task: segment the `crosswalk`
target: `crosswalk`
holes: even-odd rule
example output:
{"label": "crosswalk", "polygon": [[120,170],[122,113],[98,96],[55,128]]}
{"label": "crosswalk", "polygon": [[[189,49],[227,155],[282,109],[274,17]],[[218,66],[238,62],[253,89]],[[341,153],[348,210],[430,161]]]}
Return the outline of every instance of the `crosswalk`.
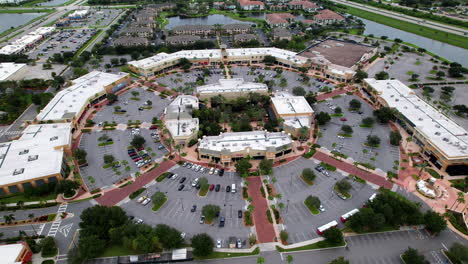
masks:
{"label": "crosswalk", "polygon": [[57,233],[58,232],[62,221],[60,215],[66,211],[68,204],[63,204],[59,206],[57,213],[57,220],[53,222],[51,226],[47,235],[48,236],[55,237]]}

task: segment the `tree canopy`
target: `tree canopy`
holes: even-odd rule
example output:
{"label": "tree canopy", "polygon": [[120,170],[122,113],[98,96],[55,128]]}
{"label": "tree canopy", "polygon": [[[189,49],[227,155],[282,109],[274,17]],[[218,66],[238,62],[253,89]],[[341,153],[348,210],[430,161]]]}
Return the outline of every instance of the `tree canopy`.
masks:
{"label": "tree canopy", "polygon": [[214,242],[212,238],[207,234],[206,233],[202,233],[194,236],[191,239],[193,251],[194,256],[200,257],[204,257],[210,255],[213,251],[214,246]]}

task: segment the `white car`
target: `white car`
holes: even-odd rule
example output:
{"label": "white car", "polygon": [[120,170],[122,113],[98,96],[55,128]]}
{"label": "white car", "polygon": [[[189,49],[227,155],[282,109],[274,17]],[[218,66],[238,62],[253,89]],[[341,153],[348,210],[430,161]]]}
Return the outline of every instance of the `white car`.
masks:
{"label": "white car", "polygon": [[214,173],[214,167],[212,167],[209,172],[210,175]]}
{"label": "white car", "polygon": [[199,180],[199,178],[195,178],[192,182],[191,184],[193,188],[194,187],[197,185],[197,184]]}
{"label": "white car", "polygon": [[146,205],[152,201],[150,200],[152,199],[149,198],[145,199],[142,203],[142,205],[146,206]]}
{"label": "white car", "polygon": [[324,207],[322,206],[324,205],[320,205],[319,209],[321,212],[325,212],[326,211]]}
{"label": "white car", "polygon": [[143,202],[146,198],[146,196],[143,196],[137,199],[138,204],[139,203]]}
{"label": "white car", "polygon": [[216,248],[221,248],[222,246],[222,240],[218,239],[216,242]]}
{"label": "white car", "polygon": [[181,238],[184,239],[185,239],[186,235],[186,233],[184,232],[181,233]]}

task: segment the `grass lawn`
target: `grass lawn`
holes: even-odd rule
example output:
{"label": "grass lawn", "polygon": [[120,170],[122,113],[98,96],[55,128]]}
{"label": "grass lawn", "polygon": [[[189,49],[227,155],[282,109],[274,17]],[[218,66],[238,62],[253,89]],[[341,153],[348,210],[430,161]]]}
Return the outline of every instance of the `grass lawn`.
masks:
{"label": "grass lawn", "polygon": [[467,49],[468,47],[468,38],[458,35],[427,27],[396,19],[360,9],[352,7],[346,6],[347,7],[341,8],[341,10],[352,15],[373,21],[379,23],[392,27],[415,34],[431,39],[437,40],[441,42],[450,44],[459,47]]}
{"label": "grass lawn", "polygon": [[340,244],[332,244],[325,240],[324,240],[316,243],[300,247],[285,249],[279,246],[276,246],[277,251],[282,252],[300,251],[305,250],[309,250],[325,248],[333,247],[344,246],[345,244],[344,242]]}
{"label": "grass lawn", "polygon": [[440,175],[434,170],[430,168],[426,168],[426,170],[425,168],[426,172],[428,172],[432,177],[437,178],[439,179],[440,177]]}
{"label": "grass lawn", "polygon": [[260,252],[259,248],[257,248],[251,253],[236,253],[218,252],[213,252],[209,255],[205,257],[195,257],[196,260],[216,259],[223,258],[230,258],[246,256],[258,255]]}
{"label": "grass lawn", "polygon": [[313,206],[308,205],[304,200],[304,205],[306,205],[306,206],[309,210],[311,213],[311,214],[315,215],[319,214],[319,210]]}
{"label": "grass lawn", "polygon": [[119,256],[123,256],[139,254],[140,253],[132,250],[130,250],[120,245],[109,245],[105,250],[99,257],[99,258],[106,257]]}
{"label": "grass lawn", "polygon": [[203,197],[207,195],[208,191],[208,187],[206,190],[200,189],[199,192],[199,196]]}
{"label": "grass lawn", "polygon": [[7,196],[3,198],[0,198],[0,202],[7,203],[17,203],[18,201],[29,202],[38,201],[55,200],[58,194],[52,193],[46,196],[36,197],[32,197],[26,198],[23,193],[19,193],[11,196]]}
{"label": "grass lawn", "polygon": [[466,179],[458,179],[454,180],[448,180],[450,181],[452,185],[451,186],[459,190],[464,192],[468,191],[468,180]]}
{"label": "grass lawn", "polygon": [[327,170],[332,171],[336,171],[337,168],[329,164],[322,162],[321,161],[320,166],[321,166]]}
{"label": "grass lawn", "polygon": [[163,206],[161,205],[164,205],[167,200],[167,197],[165,197],[165,199],[162,203],[158,204],[154,204],[152,208],[152,211],[156,212],[157,211]]}
{"label": "grass lawn", "polygon": [[49,222],[54,220],[57,215],[55,212],[54,214],[52,214],[48,215],[48,219],[46,220]]}

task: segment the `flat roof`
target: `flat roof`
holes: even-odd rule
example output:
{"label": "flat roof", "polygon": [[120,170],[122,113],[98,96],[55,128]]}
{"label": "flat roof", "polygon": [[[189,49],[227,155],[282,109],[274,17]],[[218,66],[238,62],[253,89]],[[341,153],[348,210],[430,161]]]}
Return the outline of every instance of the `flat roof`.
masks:
{"label": "flat roof", "polygon": [[373,51],[376,48],[374,47],[361,44],[335,40],[331,39],[328,39],[317,44],[313,46],[305,52],[300,55],[307,57],[323,57],[327,60],[334,64],[350,68],[360,61],[363,56],[368,53]]}
{"label": "flat roof", "polygon": [[199,119],[192,117],[192,109],[198,109],[198,104],[199,102],[197,97],[189,95],[180,95],[173,100],[170,105],[166,107],[165,112],[165,124],[168,129],[170,133],[173,137],[182,136],[188,136],[194,133],[193,132],[198,130],[199,124]]}
{"label": "flat roof", "polygon": [[193,132],[198,130],[199,124],[199,119],[197,118],[191,118],[189,119],[173,119],[167,120],[166,119],[165,124],[172,136],[188,136],[192,134],[193,134]]}
{"label": "flat roof", "polygon": [[24,67],[26,67],[26,64],[20,64],[7,62],[5,63],[0,63],[0,81],[6,80],[7,79],[12,75]]}
{"label": "flat roof", "polygon": [[218,136],[204,136],[199,143],[199,149],[212,150],[210,151],[236,152],[241,151],[247,148],[254,150],[264,151],[270,148],[274,148],[276,149],[282,146],[293,143],[289,135],[283,132],[252,131],[248,132],[238,132],[222,133]]}
{"label": "flat roof", "polygon": [[239,92],[243,92],[247,93],[252,92],[257,92],[268,91],[268,85],[261,83],[247,82],[242,78],[235,78],[233,79],[219,79],[218,82],[197,87],[197,93],[200,94],[222,93]]}
{"label": "flat roof", "polygon": [[18,243],[14,244],[6,244],[0,245],[0,256],[2,256],[2,263],[7,264],[17,264],[22,262],[16,262],[16,261],[24,247],[25,246],[21,243]]}
{"label": "flat roof", "polygon": [[461,157],[468,158],[468,132],[449,118],[417,96],[414,91],[398,80],[377,80],[373,78],[363,80],[379,93],[379,97],[385,101],[389,107],[395,108],[413,124],[419,132],[420,132],[449,159],[458,159]]}
{"label": "flat roof", "polygon": [[84,106],[89,103],[89,99],[94,97],[96,94],[104,91],[104,87],[113,83],[129,75],[130,74],[120,72],[116,74],[94,71],[72,81],[73,85],[58,92],[55,96],[41,111],[36,118],[41,121],[46,120],[60,120],[75,117],[82,108]]}
{"label": "flat roof", "polygon": [[63,146],[71,144],[71,123],[56,123],[52,124],[42,124],[30,125],[24,130],[22,135],[19,139],[0,144],[0,185],[7,185],[22,181],[26,181],[61,172],[63,160],[63,149],[57,147]]}
{"label": "flat roof", "polygon": [[313,109],[307,101],[304,96],[295,96],[291,94],[284,92],[279,92],[274,94],[274,95],[271,99],[274,106],[279,115],[288,114],[307,114],[314,113]]}
{"label": "flat roof", "polygon": [[194,109],[198,109],[199,100],[198,99],[196,96],[186,95],[178,95],[170,104],[170,105],[183,106],[192,105],[190,106]]}

